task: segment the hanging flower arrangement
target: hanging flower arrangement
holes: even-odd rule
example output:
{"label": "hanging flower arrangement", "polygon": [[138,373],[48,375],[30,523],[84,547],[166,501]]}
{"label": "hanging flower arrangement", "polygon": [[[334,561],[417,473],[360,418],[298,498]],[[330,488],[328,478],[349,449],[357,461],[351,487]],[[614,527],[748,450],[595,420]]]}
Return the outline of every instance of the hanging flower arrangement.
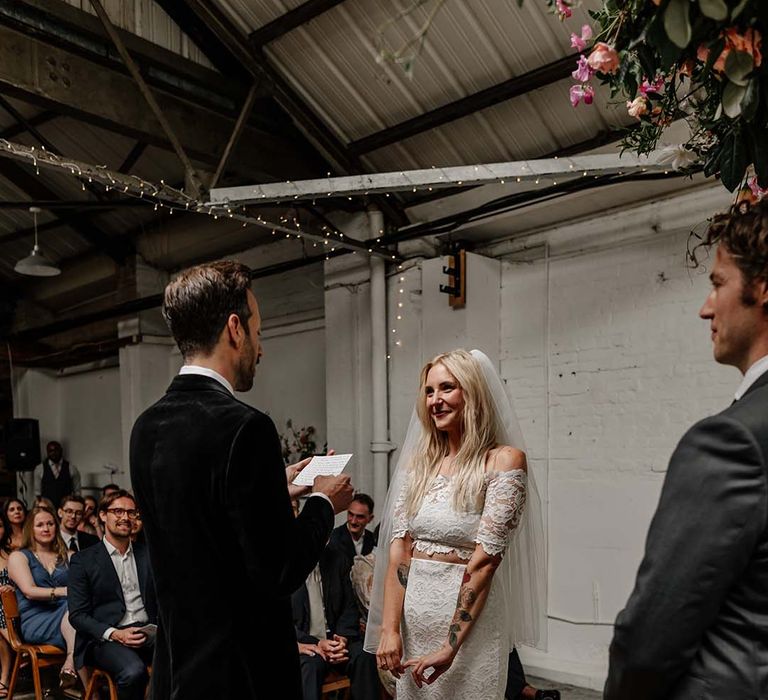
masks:
{"label": "hanging flower arrangement", "polygon": [[[629,115],[638,121],[636,128],[627,131],[622,146],[642,155],[654,151],[665,128],[678,118],[687,121],[691,135],[676,158],[679,165],[703,164],[705,175],[718,175],[730,192],[741,186],[760,196],[768,185],[768,69],[764,61],[762,39],[768,24],[768,0],[605,0],[602,9],[590,13],[593,23],[571,34],[572,46],[583,52],[574,71],[570,97],[571,105],[591,104],[594,98],[594,81],[609,85],[612,96],[625,98]],[[562,21],[572,17],[572,0],[545,0]]]}

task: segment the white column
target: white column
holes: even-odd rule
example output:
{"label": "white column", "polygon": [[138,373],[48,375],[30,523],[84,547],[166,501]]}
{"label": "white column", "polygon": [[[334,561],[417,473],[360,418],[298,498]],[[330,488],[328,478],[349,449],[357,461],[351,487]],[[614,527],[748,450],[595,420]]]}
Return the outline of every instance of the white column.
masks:
{"label": "white column", "polygon": [[[393,447],[388,438],[387,346],[386,267],[383,259],[371,256],[370,263],[371,289],[370,297],[372,377],[372,430],[373,438],[370,446],[373,464],[373,494],[374,501],[380,509],[386,496],[388,485],[388,456]],[[383,216],[379,209],[369,209],[370,238],[375,238],[383,234]]]}
{"label": "white column", "polygon": [[[172,353],[175,347],[171,338],[167,337],[145,336],[136,344],[122,347],[119,352],[121,404],[122,458],[121,472],[114,475],[113,481],[126,489],[130,487],[129,447],[131,430],[135,421],[143,411],[163,396],[172,378]],[[130,335],[130,327],[135,321],[119,322],[119,332],[121,336]],[[103,483],[108,483],[110,476],[106,471],[102,477]]]}
{"label": "white column", "polygon": [[370,268],[367,256],[357,254],[331,259],[325,263],[326,408],[328,445],[339,453],[352,452],[354,456],[346,471],[351,476],[355,489],[373,495],[374,489],[374,471],[371,447],[373,441],[372,426],[372,370]]}

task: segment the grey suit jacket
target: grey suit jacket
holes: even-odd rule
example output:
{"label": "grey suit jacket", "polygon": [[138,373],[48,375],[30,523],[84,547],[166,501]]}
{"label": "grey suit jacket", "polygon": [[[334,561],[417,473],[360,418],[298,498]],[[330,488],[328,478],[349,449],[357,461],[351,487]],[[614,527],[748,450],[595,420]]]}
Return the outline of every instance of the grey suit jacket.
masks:
{"label": "grey suit jacket", "polygon": [[604,694],[605,700],[755,700],[768,698],[768,374],[763,374],[740,400],[719,414],[697,423],[684,435],[671,459],[660,500],[649,530],[645,552],[634,589],[624,610],[618,615],[610,651],[610,667]]}

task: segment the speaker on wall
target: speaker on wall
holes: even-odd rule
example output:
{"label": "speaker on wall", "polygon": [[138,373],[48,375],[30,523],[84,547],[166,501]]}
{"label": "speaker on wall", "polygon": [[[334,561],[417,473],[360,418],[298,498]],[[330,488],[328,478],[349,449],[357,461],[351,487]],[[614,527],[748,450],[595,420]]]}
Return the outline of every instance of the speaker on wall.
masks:
{"label": "speaker on wall", "polygon": [[19,471],[33,470],[41,461],[41,453],[38,420],[26,418],[15,418],[7,421],[5,427],[5,442],[6,470]]}

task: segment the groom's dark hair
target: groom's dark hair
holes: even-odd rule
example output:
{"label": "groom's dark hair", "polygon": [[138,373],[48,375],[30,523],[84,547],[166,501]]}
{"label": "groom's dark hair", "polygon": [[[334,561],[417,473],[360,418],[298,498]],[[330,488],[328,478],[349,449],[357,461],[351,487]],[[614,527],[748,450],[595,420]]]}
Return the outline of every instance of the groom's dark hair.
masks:
{"label": "groom's dark hair", "polygon": [[[697,251],[702,247],[708,249],[715,245],[722,245],[731,256],[742,274],[744,283],[742,302],[746,305],[754,305],[756,301],[751,290],[752,284],[757,281],[768,281],[768,198],[755,203],[743,202],[735,204],[728,212],[715,215],[711,221],[705,236],[691,251],[689,255],[694,266],[699,266],[700,261],[697,257]],[[768,307],[764,306],[763,310],[768,315]]]}
{"label": "groom's dark hair", "polygon": [[246,296],[251,284],[251,271],[247,266],[233,261],[220,261],[190,268],[181,272],[165,289],[162,314],[184,358],[197,354],[211,354],[230,315],[235,314],[239,317],[246,334],[250,333],[247,323],[251,315]]}

